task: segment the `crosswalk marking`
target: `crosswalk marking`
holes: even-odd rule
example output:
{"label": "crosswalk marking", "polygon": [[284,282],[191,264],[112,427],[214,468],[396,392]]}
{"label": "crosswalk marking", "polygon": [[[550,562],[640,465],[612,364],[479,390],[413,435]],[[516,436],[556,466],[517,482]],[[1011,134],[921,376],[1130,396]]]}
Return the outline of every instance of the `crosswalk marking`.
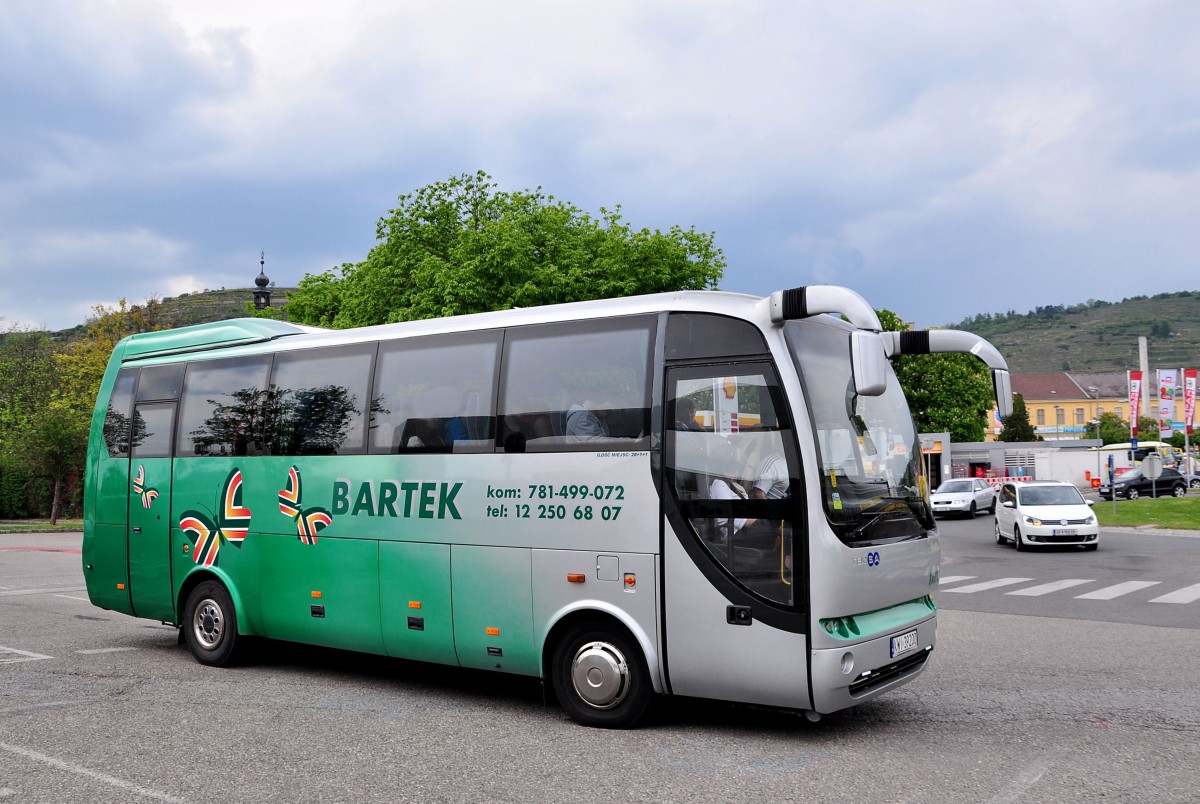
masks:
{"label": "crosswalk marking", "polygon": [[1026,582],[1033,580],[1032,578],[1027,578],[1019,577],[1017,578],[1004,578],[943,590],[944,593],[973,593]]}
{"label": "crosswalk marking", "polygon": [[0,645],[0,664],[11,664],[20,662],[40,660],[53,658],[54,657]]}
{"label": "crosswalk marking", "polygon": [[1069,588],[1083,584],[1092,582],[1091,579],[1066,579],[1058,581],[1047,583],[1023,589],[1007,592],[1006,595],[1021,596],[1039,596]]}
{"label": "crosswalk marking", "polygon": [[1176,591],[1153,599],[1148,602],[1153,603],[1171,603],[1184,604],[1193,602],[1200,599],[1200,584],[1195,584]]}
{"label": "crosswalk marking", "polygon": [[1120,596],[1156,585],[1160,583],[1156,581],[1128,581],[1076,596],[1076,599],[1110,600]]}
{"label": "crosswalk marking", "polygon": [[[1007,596],[1038,597],[1060,592],[1096,582],[1092,579],[1067,578],[1000,592]],[[1074,596],[1075,599],[1098,600],[1111,600],[1152,587],[1162,585],[1162,581],[1128,581],[1103,587]],[[937,594],[948,593],[971,594],[1017,586],[1037,579],[1018,577],[1008,577],[939,589]],[[1200,583],[1195,583],[1151,599],[1147,603],[1190,604],[1200,601]],[[939,581],[940,586],[979,579],[978,575],[951,575],[941,577]]]}

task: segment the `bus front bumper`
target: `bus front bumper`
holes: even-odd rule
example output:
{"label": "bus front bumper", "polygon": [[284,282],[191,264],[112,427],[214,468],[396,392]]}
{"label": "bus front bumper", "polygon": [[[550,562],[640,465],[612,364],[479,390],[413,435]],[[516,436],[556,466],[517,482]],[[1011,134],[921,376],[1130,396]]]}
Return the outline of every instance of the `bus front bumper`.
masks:
{"label": "bus front bumper", "polygon": [[871,699],[912,680],[921,673],[936,643],[936,616],[901,628],[879,637],[835,648],[814,650],[812,660],[814,711],[825,715]]}

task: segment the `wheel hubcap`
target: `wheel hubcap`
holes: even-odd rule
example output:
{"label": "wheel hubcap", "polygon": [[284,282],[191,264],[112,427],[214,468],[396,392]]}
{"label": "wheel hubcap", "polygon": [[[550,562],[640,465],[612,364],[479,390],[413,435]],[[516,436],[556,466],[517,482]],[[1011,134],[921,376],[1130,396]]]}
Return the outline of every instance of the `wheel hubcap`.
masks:
{"label": "wheel hubcap", "polygon": [[205,600],[197,607],[194,619],[194,634],[200,646],[207,650],[212,650],[220,643],[223,633],[223,615],[219,606],[212,600]]}
{"label": "wheel hubcap", "polygon": [[580,647],[572,661],[571,678],[575,691],[586,704],[597,709],[610,709],[620,704],[628,696],[630,681],[628,664],[621,651],[611,644],[603,642],[590,642]]}

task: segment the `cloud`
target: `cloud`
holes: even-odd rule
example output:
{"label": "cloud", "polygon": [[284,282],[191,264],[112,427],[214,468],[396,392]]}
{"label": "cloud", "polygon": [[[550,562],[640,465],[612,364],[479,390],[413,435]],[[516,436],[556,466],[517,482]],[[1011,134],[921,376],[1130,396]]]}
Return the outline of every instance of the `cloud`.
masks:
{"label": "cloud", "polygon": [[[947,2],[860,5],[777,2],[612,2],[602,7],[554,2],[313,3],[308,0],[75,2],[13,0],[0,10],[0,280],[0,314],[69,327],[95,299],[140,298],[186,286],[250,286],[265,248],[268,275],[282,285],[367,254],[376,222],[401,194],[454,174],[486,169],[505,190],[536,186],[591,211],[620,204],[632,225],[663,229],[677,223],[715,233],[730,262],[723,287],[757,294],[810,282],[846,282],[876,304],[923,324],[944,324],[980,312],[1194,288],[1200,162],[1200,6],[1186,2]],[[966,281],[985,292],[946,294]],[[21,279],[32,268],[42,282]]]}

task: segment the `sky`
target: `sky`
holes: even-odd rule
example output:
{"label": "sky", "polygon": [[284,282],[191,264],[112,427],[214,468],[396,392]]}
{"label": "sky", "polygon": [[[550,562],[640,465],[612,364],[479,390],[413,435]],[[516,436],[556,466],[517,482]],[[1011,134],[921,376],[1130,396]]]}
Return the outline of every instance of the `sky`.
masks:
{"label": "sky", "polygon": [[808,284],[843,284],[920,327],[948,325],[977,314],[1200,288],[1200,4],[1190,0],[1006,0],[874,2],[609,0],[604,3],[473,0],[286,0],[4,0],[0,5],[0,327],[68,328],[84,321],[95,308],[216,288],[251,287],[264,250],[266,273],[279,287],[365,257],[375,242],[375,225],[403,194],[455,175],[485,170],[503,191],[537,188],[593,214],[619,204],[630,225],[665,230],[675,225],[713,233],[728,262],[721,289],[759,295]]}

